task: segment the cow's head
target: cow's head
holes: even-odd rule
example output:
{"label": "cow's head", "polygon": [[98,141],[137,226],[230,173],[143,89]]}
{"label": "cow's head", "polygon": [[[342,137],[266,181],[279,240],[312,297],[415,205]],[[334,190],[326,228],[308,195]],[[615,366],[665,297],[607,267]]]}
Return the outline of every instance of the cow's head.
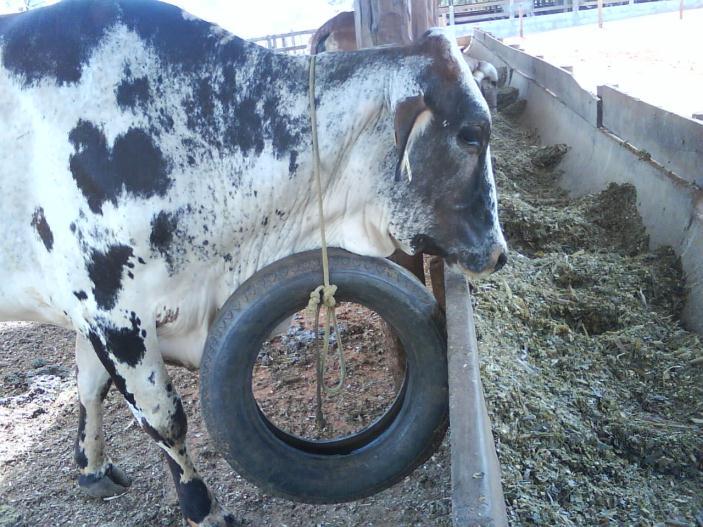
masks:
{"label": "cow's head", "polygon": [[478,68],[472,72],[474,78],[479,86],[482,93],[490,109],[496,109],[497,107],[498,73],[495,67],[491,64],[485,61],[479,61]]}
{"label": "cow's head", "polygon": [[415,71],[414,86],[392,99],[397,159],[392,204],[391,234],[399,246],[407,252],[423,251],[442,255],[450,263],[473,275],[480,275],[500,269],[507,261],[507,248],[498,220],[496,192],[491,163],[489,143],[491,132],[491,118],[486,104],[455,42],[440,31],[435,30],[427,33],[410,48],[411,53],[419,55],[425,65]]}

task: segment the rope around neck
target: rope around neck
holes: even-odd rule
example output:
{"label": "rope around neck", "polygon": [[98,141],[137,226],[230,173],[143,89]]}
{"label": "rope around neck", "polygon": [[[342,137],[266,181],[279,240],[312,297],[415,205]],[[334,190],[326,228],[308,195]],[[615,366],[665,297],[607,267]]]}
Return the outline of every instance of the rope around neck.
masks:
{"label": "rope around neck", "polygon": [[[313,174],[317,191],[321,241],[321,250],[323,273],[323,284],[315,288],[310,294],[308,309],[314,316],[315,343],[319,340],[319,333],[318,329],[321,306],[325,307],[326,314],[324,328],[324,340],[321,352],[318,344],[316,348],[316,378],[317,382],[316,397],[317,402],[316,415],[316,422],[319,430],[325,426],[322,408],[322,392],[332,395],[338,394],[343,388],[346,376],[346,369],[344,357],[344,348],[338,326],[335,311],[336,301],[334,296],[338,286],[330,284],[329,273],[329,265],[326,238],[320,168],[319,150],[316,115],[315,82],[316,56],[311,54],[309,70],[309,109],[311,124],[313,164]],[[338,384],[332,387],[327,386],[324,381],[325,364],[330,345],[330,330],[333,325],[337,342],[337,350],[340,368]]]}

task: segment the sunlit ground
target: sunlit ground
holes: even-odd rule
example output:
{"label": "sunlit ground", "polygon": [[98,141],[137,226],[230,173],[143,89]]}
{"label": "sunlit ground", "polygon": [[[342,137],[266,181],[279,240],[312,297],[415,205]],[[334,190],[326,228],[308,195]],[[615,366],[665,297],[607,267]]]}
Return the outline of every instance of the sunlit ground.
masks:
{"label": "sunlit ground", "polygon": [[577,27],[527,35],[523,38],[515,37],[505,40],[509,44],[519,44],[530,54],[543,55],[545,59],[559,66],[573,66],[574,75],[585,88],[595,91],[597,85],[606,84],[616,85],[631,95],[676,113],[689,117],[694,113],[703,112],[703,29],[703,8],[684,11],[683,21],[679,19],[679,12],[667,13],[605,23],[601,30],[595,25]]}

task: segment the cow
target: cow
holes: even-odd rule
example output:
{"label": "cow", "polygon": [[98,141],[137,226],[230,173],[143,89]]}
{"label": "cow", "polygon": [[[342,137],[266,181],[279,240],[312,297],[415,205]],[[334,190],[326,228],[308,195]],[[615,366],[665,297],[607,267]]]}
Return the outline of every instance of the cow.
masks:
{"label": "cow", "polygon": [[311,38],[310,43],[310,54],[316,54],[328,51],[352,51],[357,50],[355,24],[355,16],[353,11],[345,11],[334,16],[317,29]]}
{"label": "cow", "polygon": [[486,61],[480,60],[468,54],[468,50],[464,50],[463,53],[464,58],[472,72],[474,79],[479,86],[482,93],[490,109],[497,109],[497,97],[499,76],[497,70],[494,65]]}
{"label": "cow", "polygon": [[[67,0],[47,7],[0,18],[0,186],[0,320],[35,320],[75,329],[79,417],[75,459],[80,470],[78,484],[88,495],[104,497],[125,491],[130,479],[107,455],[102,429],[102,401],[113,383],[142,428],[165,452],[185,519],[190,525],[216,527],[236,524],[205,485],[186,448],[187,421],[184,409],[164,366],[168,362],[198,368],[209,327],[221,305],[241,283],[266,265],[292,254],[319,247],[319,224],[314,193],[309,101],[309,57],[280,55],[241,39],[174,6],[152,0]],[[398,248],[407,253],[431,252],[473,276],[493,272],[505,263],[507,250],[498,219],[489,143],[491,124],[489,111],[456,44],[441,31],[433,29],[410,46],[318,56],[314,84],[327,243],[363,255],[386,257]]]}
{"label": "cow", "polygon": [[[316,54],[326,52],[353,51],[357,49],[354,11],[346,11],[333,17],[318,28],[311,38],[310,43],[310,54]],[[496,68],[487,61],[481,61],[467,54],[468,47],[463,50],[463,55],[470,69],[472,74],[491,110],[495,110],[497,106],[497,94],[498,74]]]}

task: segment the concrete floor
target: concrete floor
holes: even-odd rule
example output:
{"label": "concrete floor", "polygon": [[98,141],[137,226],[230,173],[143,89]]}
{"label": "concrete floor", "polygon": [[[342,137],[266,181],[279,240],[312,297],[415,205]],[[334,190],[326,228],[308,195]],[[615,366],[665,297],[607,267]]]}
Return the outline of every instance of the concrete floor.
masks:
{"label": "concrete floor", "polygon": [[541,55],[550,62],[559,66],[573,66],[574,75],[583,87],[595,92],[597,85],[604,84],[618,85],[620,89],[633,96],[678,114],[689,117],[694,113],[703,113],[703,14],[703,8],[686,10],[682,21],[677,13],[665,13],[605,23],[601,30],[595,25],[568,28],[504,39],[507,44],[518,44],[530,54]]}

